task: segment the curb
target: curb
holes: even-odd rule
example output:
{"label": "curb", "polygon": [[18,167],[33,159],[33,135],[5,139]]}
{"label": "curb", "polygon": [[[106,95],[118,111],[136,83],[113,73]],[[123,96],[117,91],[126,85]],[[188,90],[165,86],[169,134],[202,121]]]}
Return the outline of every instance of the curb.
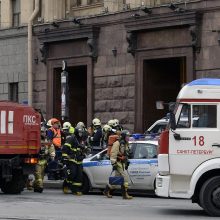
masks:
{"label": "curb", "polygon": [[62,189],[63,180],[44,180],[43,184],[44,186],[44,188],[53,189]]}

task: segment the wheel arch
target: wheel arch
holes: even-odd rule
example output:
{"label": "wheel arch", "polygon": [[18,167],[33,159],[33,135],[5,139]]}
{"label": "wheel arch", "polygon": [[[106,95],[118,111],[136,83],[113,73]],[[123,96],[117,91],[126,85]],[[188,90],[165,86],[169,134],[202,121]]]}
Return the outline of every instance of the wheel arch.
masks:
{"label": "wheel arch", "polygon": [[[82,189],[84,194],[87,194],[91,189],[92,188],[90,180],[88,176],[84,171],[83,173],[83,185]],[[86,182],[85,181],[86,178]],[[86,185],[84,184],[86,183]]]}
{"label": "wheel arch", "polygon": [[190,192],[189,192],[192,198],[193,203],[194,202],[197,202],[198,200],[200,190],[205,181],[215,176],[219,176],[220,174],[220,168],[219,163],[220,165],[220,159],[212,159],[205,162],[198,167],[197,168],[194,172],[191,179],[190,184]]}

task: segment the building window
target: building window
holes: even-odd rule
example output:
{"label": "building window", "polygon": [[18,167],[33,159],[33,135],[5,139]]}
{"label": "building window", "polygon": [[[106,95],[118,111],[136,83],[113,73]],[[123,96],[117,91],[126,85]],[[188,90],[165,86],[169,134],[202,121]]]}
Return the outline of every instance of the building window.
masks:
{"label": "building window", "polygon": [[20,24],[20,0],[12,0],[12,17],[13,15],[12,20],[12,26],[14,27],[18,27]]}
{"label": "building window", "polygon": [[18,83],[9,83],[9,100],[11,101],[18,102]]}

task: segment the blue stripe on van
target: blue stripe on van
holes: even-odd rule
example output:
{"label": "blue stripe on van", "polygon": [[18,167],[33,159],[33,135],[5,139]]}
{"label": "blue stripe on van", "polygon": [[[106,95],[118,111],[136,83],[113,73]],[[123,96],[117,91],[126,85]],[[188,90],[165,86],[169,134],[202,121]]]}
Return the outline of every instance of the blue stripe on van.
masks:
{"label": "blue stripe on van", "polygon": [[[103,166],[107,166],[111,165],[111,164],[110,160],[104,160],[100,161],[89,161],[83,162],[83,167],[90,167]],[[138,164],[156,164],[157,166],[158,162],[158,159],[147,159],[149,160],[141,159],[133,159],[129,160],[131,165],[132,163],[133,165]]]}

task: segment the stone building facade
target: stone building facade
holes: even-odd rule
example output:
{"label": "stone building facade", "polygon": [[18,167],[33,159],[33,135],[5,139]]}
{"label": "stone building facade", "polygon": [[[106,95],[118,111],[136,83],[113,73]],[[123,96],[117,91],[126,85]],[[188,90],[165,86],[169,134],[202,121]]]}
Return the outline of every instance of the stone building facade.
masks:
{"label": "stone building facade", "polygon": [[[220,77],[218,57],[220,56],[219,40],[220,20],[220,0],[205,1],[199,0],[186,1],[150,0],[88,1],[60,1],[42,0],[40,13],[33,28],[34,33],[33,70],[34,82],[33,105],[41,109],[48,119],[53,116],[60,118],[61,110],[61,83],[62,61],[67,64],[66,71],[68,72],[69,120],[74,123],[82,120],[89,125],[93,117],[98,117],[104,123],[113,118],[118,118],[126,129],[137,132],[142,132],[155,120],[164,116],[167,111],[167,103],[174,101],[182,85],[194,79],[204,77]],[[7,62],[0,75],[3,80],[0,85],[0,95],[3,100],[7,98],[9,79],[18,83],[19,102],[23,101],[27,94],[27,84],[25,60],[28,51],[17,48],[19,52],[18,61],[7,55],[9,61],[17,62],[13,65],[24,64],[23,70],[15,69]],[[0,45],[8,44],[0,51],[5,58],[5,48],[9,46],[9,39],[5,33],[10,32],[15,45],[20,36],[21,43],[18,47],[26,48],[25,24],[23,28],[7,28],[0,30]],[[163,102],[166,109],[157,109],[156,106]],[[17,39],[18,31],[22,32]],[[6,61],[1,58],[0,64]],[[53,7],[49,7],[50,3]]]}

